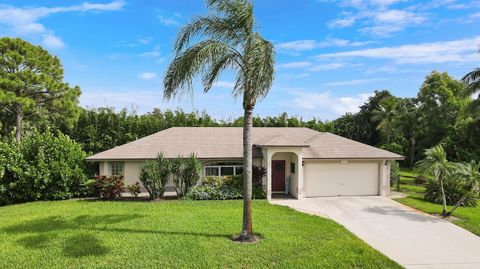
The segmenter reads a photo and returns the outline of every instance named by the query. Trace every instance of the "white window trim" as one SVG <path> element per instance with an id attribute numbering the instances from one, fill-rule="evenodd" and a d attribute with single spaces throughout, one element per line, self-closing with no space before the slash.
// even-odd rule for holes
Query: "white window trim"
<path id="1" fill-rule="evenodd" d="M 237 175 L 237 168 L 242 168 L 243 170 L 243 165 L 239 164 L 241 165 L 218 165 L 212 164 L 214 165 L 205 165 L 204 168 L 204 175 L 207 176 L 206 173 L 206 169 L 209 168 L 216 168 L 217 170 L 217 176 L 222 176 L 221 173 L 221 168 L 227 167 L 228 168 L 233 168 L 234 174 L 235 175 Z"/>

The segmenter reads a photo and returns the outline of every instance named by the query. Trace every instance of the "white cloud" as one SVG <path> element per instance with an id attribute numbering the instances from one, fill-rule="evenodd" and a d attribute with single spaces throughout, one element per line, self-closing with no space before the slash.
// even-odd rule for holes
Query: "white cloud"
<path id="1" fill-rule="evenodd" d="M 344 67 L 345 65 L 344 63 L 336 62 L 332 62 L 334 63 L 318 64 L 308 69 L 310 71 L 325 71 L 336 70 Z"/>
<path id="2" fill-rule="evenodd" d="M 308 61 L 298 61 L 294 62 L 290 62 L 281 64 L 278 64 L 278 68 L 303 68 L 308 67 L 312 65 L 312 63 Z"/>
<path id="3" fill-rule="evenodd" d="M 341 81 L 329 82 L 322 85 L 329 86 L 347 86 L 360 85 L 367 84 L 380 81 L 382 81 L 385 79 L 358 79 L 354 80 L 349 80 Z"/>
<path id="4" fill-rule="evenodd" d="M 348 112 L 354 113 L 359 111 L 359 107 L 367 101 L 369 97 L 373 96 L 373 93 L 362 93 L 357 95 L 336 97 L 329 92 L 320 92 L 322 93 L 315 92 L 295 91 L 291 93 L 294 97 L 289 106 L 307 111 L 305 112 L 314 112 L 317 114 L 323 114 L 330 118 L 335 118 Z"/>
<path id="5" fill-rule="evenodd" d="M 318 59 L 327 59 L 368 58 L 375 59 L 392 60 L 396 63 L 401 64 L 418 64 L 441 63 L 456 63 L 478 61 L 478 55 L 475 53 L 478 49 L 478 45 L 480 42 L 480 36 L 478 36 L 473 38 L 449 41 L 405 45 L 394 47 L 385 47 L 369 49 L 323 54 L 317 56 Z"/>
<path id="6" fill-rule="evenodd" d="M 84 2 L 83 4 L 64 7 L 29 7 L 21 8 L 4 5 L 0 5 L 0 30 L 2 27 L 7 34 L 12 35 L 27 36 L 41 39 L 43 45 L 52 48 L 60 48 L 64 46 L 63 41 L 55 35 L 53 31 L 46 28 L 38 21 L 53 14 L 70 12 L 109 11 L 121 10 L 125 4 L 123 0 L 102 4 Z"/>
<path id="7" fill-rule="evenodd" d="M 219 81 L 215 82 L 213 86 L 214 88 L 218 88 L 233 89 L 235 87 L 235 83 L 234 82 L 226 81 Z"/>
<path id="8" fill-rule="evenodd" d="M 147 37 L 139 37 L 137 38 L 137 42 L 138 42 L 145 45 L 150 43 L 152 41 L 153 37 L 149 36 L 145 36 Z"/>
<path id="9" fill-rule="evenodd" d="M 138 54 L 139 57 L 150 58 L 157 58 L 161 56 L 160 48 L 159 46 L 155 46 L 153 50 Z"/>
<path id="10" fill-rule="evenodd" d="M 138 75 L 138 77 L 142 80 L 152 80 L 157 78 L 157 74 L 152 72 L 144 72 Z"/>
<path id="11" fill-rule="evenodd" d="M 393 8 L 394 5 L 400 2 L 406 2 L 408 1 L 388 0 L 373 0 L 367 1 L 357 0 L 341 1 L 340 6 L 349 9 L 349 11 L 343 11 L 334 19 L 328 22 L 327 26 L 331 28 L 341 28 L 350 27 L 358 23 L 361 25 L 360 32 L 367 33 L 379 37 L 386 37 L 393 33 L 402 31 L 406 28 L 423 24 L 429 21 L 427 14 L 420 11 L 428 8 L 425 4 L 420 7 L 420 4 L 416 5 L 411 5 L 404 8 Z"/>
<path id="12" fill-rule="evenodd" d="M 62 48 L 65 46 L 63 41 L 58 37 L 53 34 L 47 34 L 43 36 L 42 44 L 46 47 L 56 49 Z"/>
<path id="13" fill-rule="evenodd" d="M 340 47 L 353 46 L 351 47 L 362 46 L 371 43 L 371 41 L 352 41 L 343 39 L 335 38 L 328 38 L 324 41 L 308 40 L 299 40 L 287 42 L 280 43 L 276 45 L 276 49 L 287 51 L 305 51 L 322 48 L 329 47 Z"/>
<path id="14" fill-rule="evenodd" d="M 167 26 L 177 26 L 181 23 L 174 17 L 166 17 L 162 15 L 158 15 L 158 18 L 161 24 Z"/>

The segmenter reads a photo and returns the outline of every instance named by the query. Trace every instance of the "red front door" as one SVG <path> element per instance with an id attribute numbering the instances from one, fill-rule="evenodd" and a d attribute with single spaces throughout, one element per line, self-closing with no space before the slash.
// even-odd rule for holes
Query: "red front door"
<path id="1" fill-rule="evenodd" d="M 285 160 L 272 160 L 272 192 L 284 192 L 285 190 Z"/>

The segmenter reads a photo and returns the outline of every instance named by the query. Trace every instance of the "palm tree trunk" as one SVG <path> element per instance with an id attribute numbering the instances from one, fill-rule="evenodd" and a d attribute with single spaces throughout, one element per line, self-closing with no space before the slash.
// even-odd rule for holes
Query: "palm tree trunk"
<path id="1" fill-rule="evenodd" d="M 446 197 L 443 183 L 443 179 L 441 177 L 440 180 L 440 185 L 442 196 L 443 209 L 442 210 L 442 216 L 446 216 L 447 212 L 447 210 Z"/>
<path id="2" fill-rule="evenodd" d="M 15 103 L 13 112 L 14 110 L 15 124 L 16 129 L 15 136 L 15 140 L 18 142 L 20 142 L 22 134 L 22 123 L 23 117 L 22 108 L 20 104 L 16 104 Z"/>
<path id="3" fill-rule="evenodd" d="M 253 106 L 246 106 L 244 113 L 244 119 L 243 142 L 243 175 L 244 179 L 243 186 L 244 201 L 243 214 L 243 225 L 241 234 L 239 240 L 244 242 L 253 241 L 254 237 L 252 223 L 252 204 L 251 206 L 252 198 L 252 145 L 252 120 Z"/>
<path id="4" fill-rule="evenodd" d="M 448 213 L 446 213 L 445 217 L 451 216 L 454 211 L 466 200 L 467 196 L 468 195 L 464 195 L 454 206 Z"/>

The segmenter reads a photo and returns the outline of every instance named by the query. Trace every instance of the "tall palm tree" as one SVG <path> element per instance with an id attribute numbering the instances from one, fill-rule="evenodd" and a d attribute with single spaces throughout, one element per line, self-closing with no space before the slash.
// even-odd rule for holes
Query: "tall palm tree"
<path id="1" fill-rule="evenodd" d="M 411 110 L 406 110 L 399 113 L 400 123 L 400 127 L 406 137 L 409 141 L 410 145 L 410 168 L 413 168 L 414 164 L 415 156 L 415 152 L 417 132 L 420 127 L 421 120 L 418 115 L 415 109 L 409 109 Z"/>
<path id="2" fill-rule="evenodd" d="M 442 196 L 442 201 L 443 207 L 442 212 L 442 216 L 447 216 L 447 205 L 445 192 L 444 187 L 444 181 L 450 176 L 452 171 L 455 165 L 448 161 L 444 148 L 440 145 L 435 146 L 435 147 L 425 150 L 425 159 L 418 161 L 416 165 L 418 169 L 422 172 L 435 178 L 435 180 L 438 180 L 440 184 L 440 188 Z"/>
<path id="3" fill-rule="evenodd" d="M 386 136 L 387 140 L 387 144 L 390 144 L 391 138 L 393 121 L 397 113 L 396 109 L 398 104 L 394 98 L 388 98 L 383 100 L 382 104 L 380 106 L 378 110 L 373 111 L 373 115 L 371 121 L 378 122 L 377 129 L 383 132 Z"/>
<path id="4" fill-rule="evenodd" d="M 470 72 L 463 77 L 462 80 L 467 86 L 465 89 L 465 94 L 466 96 L 470 96 L 474 95 L 478 93 L 479 97 L 475 100 L 474 100 L 470 106 L 470 110 L 472 111 L 475 116 L 476 120 L 480 120 L 480 68 L 476 68 Z M 480 53 L 480 49 L 478 52 Z"/>
<path id="5" fill-rule="evenodd" d="M 268 93 L 274 79 L 274 66 L 275 56 L 273 44 L 265 39 L 256 31 L 253 13 L 253 4 L 247 0 L 206 0 L 208 14 L 204 16 L 197 16 L 179 31 L 174 47 L 176 54 L 169 66 L 164 79 L 164 95 L 167 100 L 186 92 L 192 92 L 194 76 L 201 75 L 205 93 L 210 90 L 221 73 L 227 69 L 233 71 L 235 75 L 235 85 L 232 91 L 234 97 L 242 97 L 242 105 L 244 110 L 243 135 L 243 159 L 244 193 L 243 224 L 242 231 L 239 237 L 240 241 L 255 241 L 252 225 L 251 199 L 252 193 L 252 114 L 257 101 L 265 97 Z"/>

